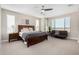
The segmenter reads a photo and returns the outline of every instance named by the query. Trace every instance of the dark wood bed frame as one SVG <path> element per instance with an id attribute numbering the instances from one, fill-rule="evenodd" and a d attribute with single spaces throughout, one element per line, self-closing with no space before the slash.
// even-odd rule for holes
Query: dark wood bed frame
<path id="1" fill-rule="evenodd" d="M 46 35 L 33 37 L 29 37 L 26 41 L 27 43 L 27 47 L 28 47 L 35 44 L 39 43 L 45 40 L 47 40 L 47 33 Z M 18 25 L 18 33 L 22 30 L 20 29 L 27 28 L 33 28 L 33 30 L 35 30 L 34 26 L 28 25 Z M 19 35 L 19 39 L 23 39 L 20 37 Z"/>

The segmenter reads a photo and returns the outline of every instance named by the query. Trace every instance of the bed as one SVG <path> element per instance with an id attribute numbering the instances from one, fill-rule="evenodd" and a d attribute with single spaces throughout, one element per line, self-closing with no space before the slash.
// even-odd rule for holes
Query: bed
<path id="1" fill-rule="evenodd" d="M 46 32 L 42 32 L 34 31 L 35 30 L 34 26 L 30 25 L 18 25 L 18 29 L 19 37 L 20 40 L 24 40 L 23 41 L 27 46 L 28 47 L 35 44 L 39 43 L 45 40 L 47 40 L 47 33 Z M 27 30 L 24 30 L 24 32 L 21 31 L 25 28 L 25 29 L 28 28 L 26 29 L 30 29 L 32 30 L 28 32 Z"/>

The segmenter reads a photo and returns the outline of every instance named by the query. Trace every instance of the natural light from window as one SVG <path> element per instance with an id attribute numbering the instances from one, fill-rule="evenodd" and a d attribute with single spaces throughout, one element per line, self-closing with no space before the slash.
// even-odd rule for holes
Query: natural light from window
<path id="1" fill-rule="evenodd" d="M 70 17 L 64 17 L 62 18 L 53 19 L 52 22 L 52 29 L 55 30 L 68 30 L 66 31 L 70 32 Z"/>
<path id="2" fill-rule="evenodd" d="M 36 20 L 36 31 L 39 31 L 39 20 Z"/>
<path id="3" fill-rule="evenodd" d="M 14 29 L 15 25 L 15 16 L 13 15 L 7 15 L 7 33 L 13 33 L 15 31 L 15 27 Z"/>

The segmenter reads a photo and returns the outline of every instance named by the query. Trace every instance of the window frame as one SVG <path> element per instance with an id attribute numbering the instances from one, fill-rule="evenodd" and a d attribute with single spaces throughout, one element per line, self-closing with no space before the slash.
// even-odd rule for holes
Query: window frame
<path id="1" fill-rule="evenodd" d="M 63 30 L 67 30 L 66 25 L 66 19 L 69 18 L 69 25 L 68 29 L 70 29 L 71 25 L 70 27 L 70 20 L 71 22 L 69 15 L 68 17 L 64 17 L 58 18 L 52 20 L 52 23 L 54 23 L 54 25 L 52 25 L 52 29 L 53 27 L 55 31 L 56 30 L 63 29 Z M 57 29 L 56 25 L 56 21 L 55 20 L 59 19 L 58 20 L 63 18 L 64 22 L 63 20 L 64 23 L 64 27 L 60 28 L 58 26 L 58 29 Z M 70 33 L 70 30 L 69 31 Z"/>

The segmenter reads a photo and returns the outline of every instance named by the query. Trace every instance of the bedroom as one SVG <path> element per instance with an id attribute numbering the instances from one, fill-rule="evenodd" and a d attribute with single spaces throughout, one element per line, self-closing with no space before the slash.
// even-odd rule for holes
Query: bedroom
<path id="1" fill-rule="evenodd" d="M 3 46 L 2 54 L 26 54 L 24 55 L 33 54 L 79 54 L 79 42 L 78 44 L 79 38 L 78 40 L 79 36 L 79 27 L 78 29 L 79 23 L 78 23 L 79 21 L 79 16 L 78 18 L 79 14 L 79 5 L 77 4 L 59 4 L 61 5 L 55 4 L 44 4 L 46 5 L 38 4 L 1 4 L 1 38 L 2 48 Z M 31 29 L 34 25 L 34 30 L 38 32 L 44 32 L 46 33 L 45 37 L 43 36 L 38 38 L 38 42 L 35 43 L 39 43 L 34 45 L 33 45 L 29 47 L 27 47 L 27 42 L 15 41 L 16 39 L 14 39 L 15 36 L 17 37 L 18 33 L 18 26 L 21 25 L 20 27 L 22 27 L 29 28 L 27 27 L 31 26 Z M 50 34 L 52 30 L 57 30 L 57 32 L 62 30 L 63 32 L 64 30 L 68 32 L 67 37 L 68 38 L 63 39 L 54 37 L 53 38 Z M 9 44 L 8 40 L 9 42 L 9 36 L 10 36 L 12 35 L 14 36 L 13 39 L 14 41 L 10 42 Z M 48 11 L 46 11 L 42 8 L 52 8 L 52 10 Z M 40 40 L 41 38 L 42 39 L 41 41 L 43 42 L 40 42 Z M 46 39 L 46 36 L 48 40 L 44 40 Z M 34 40 L 32 43 L 35 42 Z M 33 33 L 32 37 L 34 35 Z M 64 36 L 64 35 L 65 34 L 61 35 Z M 36 38 L 32 39 L 35 40 L 35 39 Z M 53 46 L 55 45 L 56 47 Z M 25 30 L 27 30 L 26 28 Z M 57 34 L 56 32 L 55 34 Z M 43 40 L 45 41 L 42 41 Z M 27 52 L 24 52 L 25 51 Z"/>

